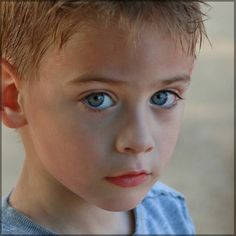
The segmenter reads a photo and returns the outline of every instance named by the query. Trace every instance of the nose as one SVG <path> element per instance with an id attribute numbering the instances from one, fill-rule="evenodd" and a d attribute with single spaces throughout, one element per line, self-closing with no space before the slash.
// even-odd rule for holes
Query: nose
<path id="1" fill-rule="evenodd" d="M 137 118 L 132 117 L 134 118 L 128 120 L 118 132 L 116 139 L 116 148 L 119 153 L 136 154 L 147 153 L 151 152 L 154 148 L 155 143 L 152 135 L 153 131 L 148 123 L 149 122 L 142 117 L 135 117 Z"/>

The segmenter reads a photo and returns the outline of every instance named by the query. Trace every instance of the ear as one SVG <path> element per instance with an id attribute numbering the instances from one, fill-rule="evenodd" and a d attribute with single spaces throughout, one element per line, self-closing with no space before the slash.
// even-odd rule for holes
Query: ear
<path id="1" fill-rule="evenodd" d="M 1 59 L 1 119 L 2 121 L 7 127 L 12 128 L 18 128 L 22 127 L 27 124 L 23 111 L 19 103 L 20 87 L 20 78 L 17 73 L 15 69 L 10 63 L 3 59 Z"/>

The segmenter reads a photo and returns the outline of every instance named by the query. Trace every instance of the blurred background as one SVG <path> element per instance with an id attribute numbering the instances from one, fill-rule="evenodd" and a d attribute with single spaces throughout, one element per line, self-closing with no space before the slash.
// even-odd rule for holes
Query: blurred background
<path id="1" fill-rule="evenodd" d="M 234 234 L 234 2 L 208 2 L 211 6 L 209 13 L 209 18 L 206 22 L 206 27 L 212 44 L 212 48 L 206 40 L 198 57 L 194 73 L 193 72 L 192 81 L 186 104 L 185 117 L 179 141 L 172 160 L 161 180 L 184 194 L 186 198 L 189 209 L 196 227 L 197 234 Z M 7 128 L 2 125 L 2 194 L 5 195 L 12 189 L 20 172 L 20 168 L 24 155 L 20 140 L 16 132 Z"/>

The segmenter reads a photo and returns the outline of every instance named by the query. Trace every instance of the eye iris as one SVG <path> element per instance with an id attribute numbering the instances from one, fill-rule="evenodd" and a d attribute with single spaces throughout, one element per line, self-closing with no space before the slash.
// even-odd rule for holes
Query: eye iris
<path id="1" fill-rule="evenodd" d="M 161 105 L 165 104 L 167 102 L 168 98 L 168 93 L 166 92 L 160 92 L 162 93 L 158 93 L 154 95 L 151 99 L 151 100 L 154 104 Z"/>
<path id="2" fill-rule="evenodd" d="M 102 94 L 94 94 L 89 96 L 88 96 L 87 100 L 89 105 L 96 107 L 100 106 L 104 101 L 104 95 Z"/>

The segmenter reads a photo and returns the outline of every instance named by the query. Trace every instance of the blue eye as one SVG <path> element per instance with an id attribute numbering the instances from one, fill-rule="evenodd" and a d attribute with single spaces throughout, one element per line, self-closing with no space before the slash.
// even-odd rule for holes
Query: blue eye
<path id="1" fill-rule="evenodd" d="M 178 99 L 182 99 L 179 95 L 172 91 L 165 90 L 155 93 L 151 98 L 151 103 L 155 105 L 160 106 L 162 108 L 167 109 L 172 107 L 177 104 L 176 103 Z"/>
<path id="2" fill-rule="evenodd" d="M 89 95 L 83 99 L 83 103 L 85 103 L 87 105 L 91 108 L 95 110 L 103 110 L 108 108 L 114 105 L 114 102 L 111 97 L 107 94 L 103 92 L 99 92 L 97 93 L 93 93 Z"/>

